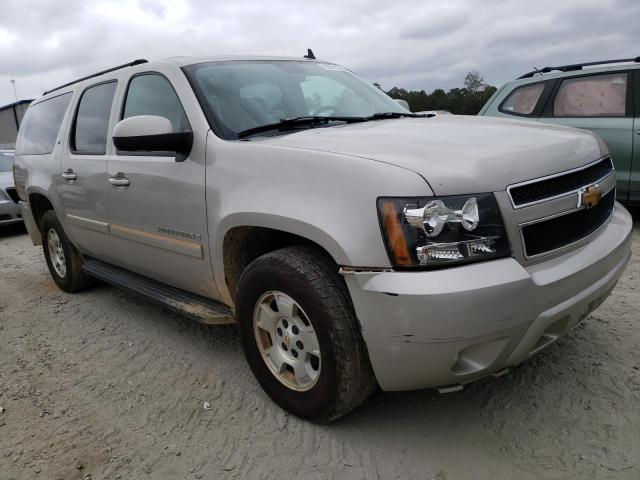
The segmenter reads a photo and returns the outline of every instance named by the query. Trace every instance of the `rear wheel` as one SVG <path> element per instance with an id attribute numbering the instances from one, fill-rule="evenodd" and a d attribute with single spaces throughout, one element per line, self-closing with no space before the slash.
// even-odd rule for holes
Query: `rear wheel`
<path id="1" fill-rule="evenodd" d="M 50 210 L 43 215 L 40 227 L 43 249 L 46 261 L 51 275 L 56 283 L 62 290 L 72 293 L 85 289 L 90 284 L 91 279 L 82 269 L 82 258 L 67 237 L 54 211 Z"/>
<path id="2" fill-rule="evenodd" d="M 364 342 L 344 282 L 332 260 L 322 253 L 308 247 L 289 247 L 266 254 L 248 265 L 240 278 L 236 300 L 236 309 L 242 345 L 249 364 L 256 377 L 269 396 L 284 409 L 300 417 L 319 422 L 331 421 L 353 410 L 369 396 L 376 384 Z"/>

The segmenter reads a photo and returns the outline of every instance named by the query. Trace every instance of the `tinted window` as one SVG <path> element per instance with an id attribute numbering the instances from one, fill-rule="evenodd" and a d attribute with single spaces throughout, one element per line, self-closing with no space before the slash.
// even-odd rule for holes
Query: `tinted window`
<path id="1" fill-rule="evenodd" d="M 71 98 L 71 92 L 38 103 L 30 106 L 22 123 L 18 137 L 16 149 L 17 153 L 29 155 L 47 154 L 52 152 L 65 114 Z"/>
<path id="2" fill-rule="evenodd" d="M 553 116 L 625 116 L 626 109 L 627 73 L 618 73 L 614 74 L 599 75 L 563 80 L 554 100 L 553 111 Z"/>
<path id="3" fill-rule="evenodd" d="M 11 154 L 4 152 L 0 152 L 0 172 L 7 172 L 12 171 L 13 164 L 14 158 L 13 154 Z"/>
<path id="4" fill-rule="evenodd" d="M 526 115 L 528 115 L 532 113 L 544 89 L 544 84 L 537 84 L 520 87 L 514 90 L 501 105 L 501 110 L 508 113 L 516 113 Z"/>
<path id="5" fill-rule="evenodd" d="M 74 153 L 87 154 L 105 154 L 108 130 L 108 126 L 112 103 L 117 83 L 115 82 L 110 82 L 91 87 L 85 90 L 80 101 L 76 117 L 74 133 L 72 139 L 72 145 Z"/>
<path id="6" fill-rule="evenodd" d="M 181 104 L 173 88 L 169 82 L 165 77 L 154 74 L 147 74 L 133 77 L 129 85 L 123 114 L 123 118 L 126 118 L 139 115 L 153 115 L 165 117 L 171 121 L 174 131 L 179 132 L 189 130 L 189 125 L 185 114 Z"/>

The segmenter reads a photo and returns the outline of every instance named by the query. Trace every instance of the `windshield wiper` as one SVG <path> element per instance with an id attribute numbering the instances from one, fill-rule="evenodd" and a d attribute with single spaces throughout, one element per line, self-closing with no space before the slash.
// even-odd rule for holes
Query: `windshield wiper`
<path id="1" fill-rule="evenodd" d="M 418 114 L 407 112 L 408 113 L 400 112 L 379 112 L 365 118 L 367 120 L 371 120 L 388 119 L 405 117 L 418 118 L 423 118 L 427 116 L 424 114 Z"/>
<path id="2" fill-rule="evenodd" d="M 245 130 L 238 133 L 238 138 L 244 138 L 256 134 L 276 130 L 280 131 L 306 127 L 310 128 L 314 125 L 323 124 L 327 124 L 330 122 L 342 122 L 349 123 L 364 122 L 374 120 L 388 119 L 405 117 L 420 118 L 427 117 L 423 114 L 419 114 L 398 112 L 379 112 L 369 116 L 301 116 L 282 119 L 278 122 L 269 124 L 262 125 Z"/>
<path id="3" fill-rule="evenodd" d="M 238 138 L 242 138 L 264 132 L 275 130 L 283 130 L 308 127 L 319 124 L 325 124 L 331 122 L 347 122 L 345 123 L 361 122 L 368 121 L 367 117 L 332 116 L 298 116 L 300 117 L 285 118 L 275 123 L 262 125 L 245 130 L 238 133 Z"/>

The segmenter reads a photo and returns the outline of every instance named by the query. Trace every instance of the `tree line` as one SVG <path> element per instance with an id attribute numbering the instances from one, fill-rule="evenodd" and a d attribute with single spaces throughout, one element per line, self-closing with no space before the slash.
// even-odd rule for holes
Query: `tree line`
<path id="1" fill-rule="evenodd" d="M 464 81 L 464 88 L 453 88 L 446 92 L 442 89 L 435 89 L 432 93 L 428 93 L 424 90 L 407 90 L 403 88 L 394 87 L 386 93 L 392 98 L 406 100 L 409 104 L 411 111 L 446 110 L 454 114 L 476 115 L 490 97 L 496 92 L 496 87 L 486 84 L 478 72 L 468 72 Z"/>

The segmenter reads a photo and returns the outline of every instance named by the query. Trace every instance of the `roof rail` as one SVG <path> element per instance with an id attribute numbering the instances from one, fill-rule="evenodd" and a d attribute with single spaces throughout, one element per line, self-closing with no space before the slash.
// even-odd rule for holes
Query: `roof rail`
<path id="1" fill-rule="evenodd" d="M 71 85 L 75 84 L 88 79 L 92 78 L 114 71 L 127 67 L 133 66 L 149 62 L 145 59 L 138 59 L 131 62 L 98 72 L 94 74 L 83 77 L 68 83 L 62 85 L 47 91 L 43 92 L 43 95 L 46 95 L 50 93 Z"/>
<path id="2" fill-rule="evenodd" d="M 520 79 L 530 78 L 537 74 L 548 73 L 552 71 L 560 71 L 564 72 L 580 70 L 586 66 L 591 66 L 608 64 L 629 62 L 640 63 L 640 56 L 634 58 L 618 59 L 574 64 L 552 67 L 545 67 L 541 69 L 537 69 L 527 73 L 517 78 Z"/>

